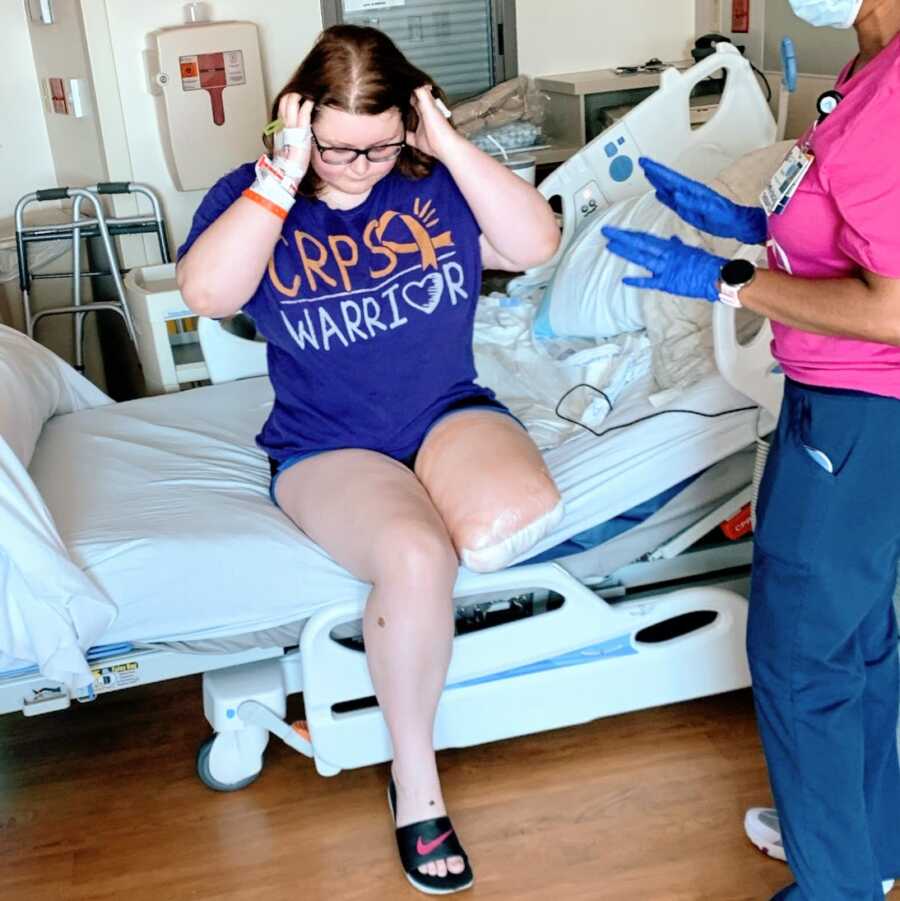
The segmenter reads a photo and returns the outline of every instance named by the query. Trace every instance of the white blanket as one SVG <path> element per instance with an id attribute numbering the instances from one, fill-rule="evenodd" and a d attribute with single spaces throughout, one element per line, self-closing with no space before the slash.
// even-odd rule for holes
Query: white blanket
<path id="1" fill-rule="evenodd" d="M 16 658 L 36 662 L 47 677 L 75 687 L 90 683 L 92 678 L 83 653 L 95 643 L 116 617 L 116 606 L 70 557 L 52 517 L 26 469 L 45 421 L 56 415 L 113 403 L 110 399 L 46 349 L 11 329 L 0 325 L 0 368 L 3 390 L 0 400 L 0 599 L 0 667 Z"/>
<path id="2" fill-rule="evenodd" d="M 496 294 L 480 299 L 476 320 L 474 350 L 479 383 L 491 388 L 524 424 L 539 448 L 548 450 L 579 434 L 585 434 L 587 428 L 598 430 L 626 388 L 649 372 L 651 359 L 649 340 L 644 333 L 629 334 L 598 343 L 583 339 L 537 340 L 533 335 L 532 328 L 536 307 L 529 299 Z"/>

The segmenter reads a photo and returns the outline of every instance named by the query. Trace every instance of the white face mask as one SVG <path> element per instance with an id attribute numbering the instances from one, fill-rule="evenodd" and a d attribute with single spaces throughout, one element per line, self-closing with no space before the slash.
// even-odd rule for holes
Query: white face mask
<path id="1" fill-rule="evenodd" d="M 846 29 L 852 27 L 856 20 L 862 6 L 863 0 L 789 0 L 791 7 L 796 15 L 813 26 L 822 27 L 832 27 Z"/>

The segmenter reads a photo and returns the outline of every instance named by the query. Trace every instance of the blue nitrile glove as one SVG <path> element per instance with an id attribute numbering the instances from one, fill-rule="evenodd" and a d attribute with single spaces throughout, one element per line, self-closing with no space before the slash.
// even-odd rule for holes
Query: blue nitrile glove
<path id="1" fill-rule="evenodd" d="M 718 285 L 721 269 L 729 260 L 714 255 L 700 248 L 685 244 L 677 236 L 665 239 L 643 232 L 604 227 L 601 232 L 608 241 L 608 250 L 650 271 L 652 276 L 623 278 L 623 283 L 632 287 L 656 290 L 682 296 L 716 302 L 719 296 Z"/>
<path id="2" fill-rule="evenodd" d="M 659 201 L 670 208 L 686 222 L 705 232 L 728 239 L 734 238 L 744 244 L 764 244 L 768 236 L 768 221 L 764 210 L 760 207 L 744 206 L 735 203 L 708 187 L 646 157 L 641 157 L 639 161 L 647 178 L 656 191 L 656 196 Z"/>

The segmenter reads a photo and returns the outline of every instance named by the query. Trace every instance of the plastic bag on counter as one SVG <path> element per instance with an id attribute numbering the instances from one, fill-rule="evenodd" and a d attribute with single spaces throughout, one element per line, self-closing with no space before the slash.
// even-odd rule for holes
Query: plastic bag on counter
<path id="1" fill-rule="evenodd" d="M 534 127 L 529 132 L 538 137 L 550 98 L 529 86 L 528 76 L 521 75 L 495 86 L 479 96 L 454 106 L 453 111 L 453 121 L 460 133 L 471 139 L 484 132 L 497 130 L 514 123 L 527 124 Z M 514 128 L 510 135 L 514 141 L 521 137 Z M 529 146 L 535 144 L 533 139 L 528 145 L 514 144 L 509 147 Z M 497 149 L 489 141 L 489 149 Z"/>
<path id="2" fill-rule="evenodd" d="M 470 139 L 479 149 L 492 154 L 504 151 L 510 151 L 533 147 L 542 143 L 542 131 L 540 126 L 524 121 L 518 121 L 498 127 L 480 131 Z"/>

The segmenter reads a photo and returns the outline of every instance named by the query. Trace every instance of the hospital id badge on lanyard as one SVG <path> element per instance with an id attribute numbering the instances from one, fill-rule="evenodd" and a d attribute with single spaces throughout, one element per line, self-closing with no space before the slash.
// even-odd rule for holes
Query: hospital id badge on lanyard
<path id="1" fill-rule="evenodd" d="M 790 152 L 761 196 L 761 203 L 768 216 L 781 214 L 785 210 L 815 161 L 815 154 L 811 147 L 811 141 L 817 127 L 830 116 L 845 97 L 837 89 L 824 92 L 818 99 L 817 104 L 818 117 L 801 141 Z"/>
<path id="2" fill-rule="evenodd" d="M 810 146 L 810 140 L 816 125 L 813 125 L 806 139 L 792 149 L 762 194 L 760 199 L 765 212 L 769 216 L 781 214 L 786 208 L 815 161 L 815 155 Z"/>

